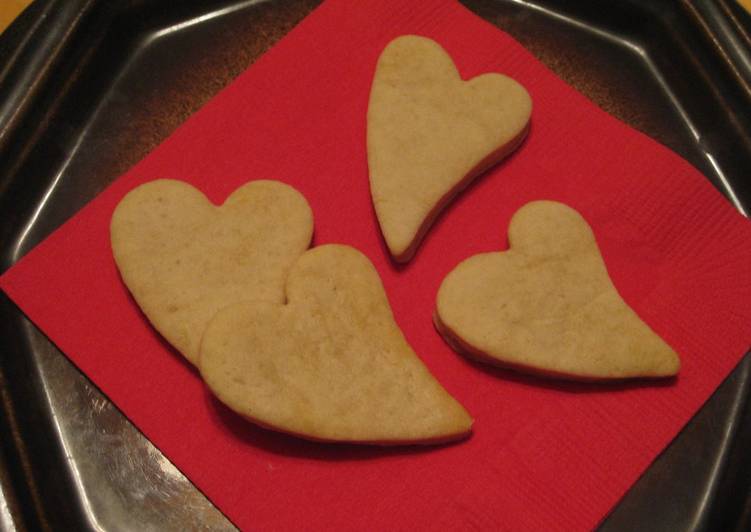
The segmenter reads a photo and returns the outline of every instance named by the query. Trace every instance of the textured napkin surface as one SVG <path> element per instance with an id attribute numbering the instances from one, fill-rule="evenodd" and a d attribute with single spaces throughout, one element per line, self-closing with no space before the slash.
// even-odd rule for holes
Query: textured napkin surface
<path id="1" fill-rule="evenodd" d="M 675 154 L 602 112 L 559 79 L 508 36 L 451 1 L 332 0 L 324 4 L 160 146 L 1 277 L 1 286 L 49 338 L 239 527 L 257 529 L 498 529 L 571 530 L 595 526 L 693 415 L 749 348 L 751 333 L 751 227 L 699 173 Z M 475 417 L 474 437 L 460 444 L 426 450 L 362 448 L 308 443 L 259 429 L 243 421 L 211 398 L 196 373 L 151 330 L 120 281 L 110 250 L 108 224 L 115 205 L 134 186 L 157 177 L 187 180 L 219 203 L 235 188 L 249 179 L 281 179 L 305 194 L 315 214 L 315 243 L 339 242 L 353 245 L 368 255 L 380 272 L 399 323 L 414 348 L 437 378 Z M 522 204 L 535 199 L 560 200 L 579 210 L 592 225 L 615 285 L 640 316 L 681 354 L 683 366 L 679 379 L 665 385 L 583 386 L 543 382 L 476 366 L 451 351 L 432 328 L 431 315 L 439 282 L 461 260 L 474 253 L 505 248 L 508 219 Z M 370 83 L 378 54 L 390 39 L 409 32 L 435 38 L 453 56 L 464 79 L 492 70 L 512 76 L 528 88 L 534 103 L 531 132 L 522 149 L 467 190 L 437 222 L 409 266 L 396 269 L 388 260 L 370 203 L 365 147 L 365 119 Z"/>

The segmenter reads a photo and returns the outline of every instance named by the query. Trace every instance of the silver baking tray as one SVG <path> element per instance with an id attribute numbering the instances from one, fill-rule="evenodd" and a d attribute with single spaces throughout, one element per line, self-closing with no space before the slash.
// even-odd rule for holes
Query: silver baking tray
<path id="1" fill-rule="evenodd" d="M 145 0 L 37 0 L 0 38 L 0 272 L 5 270 L 171 133 L 175 128 L 315 8 L 317 1 Z M 466 0 L 467 8 L 513 35 L 560 76 L 612 114 L 663 143 L 694 164 L 740 211 L 751 213 L 751 65 L 748 15 L 730 0 L 681 2 L 651 1 Z M 38 331 L 4 295 L 0 297 L 0 530 L 225 530 L 234 526 Z M 748 399 L 751 364 L 748 356 L 602 524 L 602 530 L 751 530 L 751 410 Z"/>

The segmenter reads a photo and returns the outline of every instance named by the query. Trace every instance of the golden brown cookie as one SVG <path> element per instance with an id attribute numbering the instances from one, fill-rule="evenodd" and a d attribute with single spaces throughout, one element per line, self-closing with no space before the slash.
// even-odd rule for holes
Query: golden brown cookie
<path id="1" fill-rule="evenodd" d="M 220 311 L 208 326 L 202 342 L 199 368 L 205 381 L 216 396 L 233 410 L 259 425 L 312 440 L 382 444 L 437 443 L 462 438 L 469 433 L 472 421 L 464 408 L 445 391 L 411 349 L 395 321 L 378 274 L 368 259 L 354 248 L 340 245 L 326 245 L 309 250 L 294 265 L 286 284 L 287 303 L 240 303 Z"/>
<path id="2" fill-rule="evenodd" d="M 114 211 L 111 222 L 111 242 L 115 260 L 124 282 L 148 319 L 163 336 L 193 364 L 197 364 L 199 342 L 208 321 L 221 308 L 238 301 L 248 299 L 275 302 L 284 301 L 284 280 L 292 264 L 309 246 L 313 228 L 312 213 L 304 197 L 290 186 L 274 181 L 254 181 L 241 186 L 230 195 L 222 206 L 215 206 L 198 190 L 184 182 L 172 180 L 156 180 L 137 187 L 125 196 Z"/>
<path id="3" fill-rule="evenodd" d="M 674 376 L 680 369 L 680 360 L 671 347 L 646 325 L 619 295 L 609 276 L 591 229 L 581 215 L 566 205 L 549 201 L 536 201 L 526 205 L 513 216 L 509 229 L 509 251 L 475 255 L 462 262 L 444 279 L 438 293 L 435 321 L 437 327 L 451 345 L 461 352 L 485 362 L 529 372 L 572 379 L 591 380 Z"/>
<path id="4" fill-rule="evenodd" d="M 372 199 L 384 238 L 394 259 L 400 262 L 408 261 L 438 214 L 451 199 L 481 173 L 511 153 L 525 137 L 531 113 L 531 100 L 526 90 L 512 78 L 496 73 L 487 73 L 466 81 L 462 80 L 451 58 L 436 42 L 424 37 L 406 35 L 393 40 L 383 51 L 378 61 L 371 90 L 367 119 L 367 147 Z"/>

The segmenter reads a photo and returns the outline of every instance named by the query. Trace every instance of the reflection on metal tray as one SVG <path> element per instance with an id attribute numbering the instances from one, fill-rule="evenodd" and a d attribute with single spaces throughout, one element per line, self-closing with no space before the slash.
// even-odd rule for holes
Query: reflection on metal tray
<path id="1" fill-rule="evenodd" d="M 3 271 L 151 149 L 314 8 L 317 1 L 143 0 L 37 0 L 0 40 L 0 228 Z M 732 3 L 701 1 L 677 3 L 626 0 L 618 2 L 535 0 L 466 0 L 467 7 L 513 35 L 558 74 L 606 110 L 672 148 L 696 166 L 743 212 L 751 210 L 751 60 L 748 15 Z M 0 529 L 140 530 L 233 529 L 232 525 L 4 297 L 0 295 L 0 432 Z M 668 450 L 662 455 L 603 524 L 603 530 L 739 530 L 751 528 L 751 457 L 741 451 L 751 444 L 751 409 L 748 405 L 751 365 L 748 356 Z"/>

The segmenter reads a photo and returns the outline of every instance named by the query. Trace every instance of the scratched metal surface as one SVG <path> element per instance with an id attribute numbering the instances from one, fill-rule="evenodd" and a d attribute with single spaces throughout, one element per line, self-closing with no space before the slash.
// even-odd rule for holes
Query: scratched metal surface
<path id="1" fill-rule="evenodd" d="M 239 1 L 79 0 L 39 0 L 0 42 L 0 97 L 0 209 L 5 218 L 0 231 L 3 271 L 144 155 L 314 8 L 316 0 Z M 751 182 L 745 172 L 751 165 L 749 68 L 742 13 L 722 2 L 672 3 L 628 0 L 610 3 L 606 11 L 595 1 L 466 0 L 466 6 L 513 35 L 558 74 L 606 110 L 667 145 L 696 165 L 740 210 L 751 207 Z M 226 530 L 234 527 L 2 295 L 0 300 L 1 400 L 0 427 L 10 436 L 0 441 L 0 530 L 26 529 L 163 530 Z M 604 530 L 672 530 L 743 529 L 749 525 L 751 468 L 744 449 L 751 443 L 751 415 L 748 404 L 751 363 L 747 359 L 602 525 Z"/>

